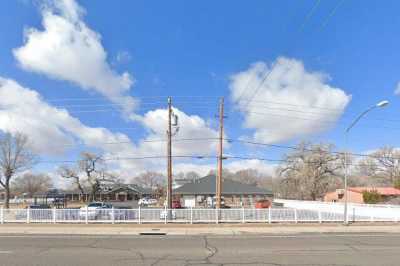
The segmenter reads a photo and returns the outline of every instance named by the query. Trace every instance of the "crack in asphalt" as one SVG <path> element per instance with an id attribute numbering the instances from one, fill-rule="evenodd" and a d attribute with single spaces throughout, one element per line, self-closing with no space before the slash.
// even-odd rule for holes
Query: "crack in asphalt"
<path id="1" fill-rule="evenodd" d="M 203 236 L 204 244 L 205 249 L 209 251 L 211 253 L 204 259 L 206 262 L 207 263 L 211 263 L 211 261 L 210 261 L 218 252 L 218 248 L 214 246 L 211 246 L 208 239 L 207 240 L 207 236 Z M 222 264 L 217 264 L 220 265 Z"/>
<path id="2" fill-rule="evenodd" d="M 167 260 L 167 259 L 169 256 L 169 254 L 158 258 L 155 262 L 154 262 L 149 266 L 154 266 L 161 262 L 165 260 Z"/>

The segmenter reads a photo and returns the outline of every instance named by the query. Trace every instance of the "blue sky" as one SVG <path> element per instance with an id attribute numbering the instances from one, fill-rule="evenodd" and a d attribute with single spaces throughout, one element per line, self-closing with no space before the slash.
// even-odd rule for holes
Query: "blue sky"
<path id="1" fill-rule="evenodd" d="M 89 85 L 85 87 L 76 80 L 62 77 L 50 68 L 59 63 L 58 58 L 49 60 L 52 64 L 44 70 L 39 63 L 27 63 L 37 52 L 30 49 L 19 60 L 13 50 L 27 45 L 27 37 L 23 34 L 29 27 L 43 32 L 43 1 L 7 1 L 0 2 L 0 78 L 13 80 L 23 87 L 38 91 L 44 102 L 58 108 L 64 108 L 70 112 L 70 116 L 78 119 L 87 127 L 97 128 L 104 127 L 114 134 L 121 133 L 128 137 L 134 145 L 139 145 L 143 140 L 162 136 L 162 129 L 152 127 L 157 119 L 145 122 L 143 117 L 150 111 L 165 108 L 167 95 L 172 95 L 176 107 L 187 115 L 193 130 L 198 126 L 213 136 L 217 127 L 215 116 L 217 112 L 218 97 L 225 96 L 227 103 L 226 135 L 231 138 L 244 138 L 280 144 L 294 144 L 301 140 L 332 142 L 340 149 L 344 147 L 343 132 L 345 128 L 357 114 L 382 99 L 387 99 L 392 103 L 385 109 L 374 111 L 351 131 L 349 148 L 358 152 L 372 150 L 383 145 L 399 146 L 397 134 L 400 130 L 400 121 L 398 117 L 399 100 L 394 91 L 400 79 L 399 68 L 400 56 L 398 52 L 400 20 L 397 10 L 400 4 L 396 1 L 343 1 L 339 0 L 319 1 L 155 1 L 60 1 L 79 5 L 84 11 L 74 23 L 84 23 L 87 28 L 101 36 L 98 41 L 107 55 L 104 63 L 119 77 L 128 72 L 133 83 L 121 94 L 143 102 L 133 113 L 140 119 L 131 119 L 118 108 L 109 105 L 114 101 Z M 263 62 L 269 67 L 283 57 L 303 65 L 307 74 L 325 73 L 320 86 L 328 85 L 330 90 L 341 90 L 343 94 L 340 99 L 332 98 L 321 106 L 308 100 L 314 97 L 318 90 L 312 91 L 313 95 L 303 94 L 305 99 L 289 99 L 294 89 L 289 90 L 287 103 L 280 97 L 281 106 L 295 107 L 296 111 L 276 110 L 274 114 L 282 113 L 279 130 L 269 128 L 270 119 L 249 122 L 254 126 L 245 129 L 246 116 L 249 110 L 232 101 L 233 77 L 242 71 L 249 75 L 254 63 Z M 290 125 L 295 118 L 284 117 L 289 112 L 297 117 L 309 119 L 315 113 L 324 113 L 323 119 L 335 120 L 333 124 L 323 130 L 306 130 L 306 134 L 301 133 L 304 128 L 316 126 L 306 124 L 300 125 L 299 133 L 280 138 L 273 138 L 268 135 L 271 130 L 281 137 L 286 125 Z M 254 157 L 281 158 L 283 150 L 248 147 L 238 144 L 230 144 L 226 154 Z M 79 145 L 56 154 L 42 152 L 42 158 L 59 160 L 75 158 L 80 149 L 93 149 L 114 155 L 116 151 L 104 150 L 98 145 Z M 253 82 L 244 94 L 260 102 L 257 108 L 268 107 L 267 87 L 260 89 L 260 95 L 251 96 L 258 84 Z M 140 149 L 136 147 L 130 154 L 149 155 L 162 152 L 153 147 Z M 49 5 L 48 10 L 57 16 L 62 12 L 62 7 Z M 68 134 L 75 144 L 82 141 L 78 131 Z M 192 119 L 195 114 L 204 120 L 205 125 L 200 125 Z M 189 148 L 199 148 L 188 144 L 180 150 L 186 154 Z M 336 108 L 342 109 L 338 116 L 329 113 Z M 23 130 L 4 126 L 3 131 Z M 63 133 L 69 129 L 55 126 Z M 90 75 L 90 67 L 81 73 Z M 255 137 L 256 130 L 262 130 L 259 136 Z M 213 165 L 212 161 L 199 162 Z M 45 57 L 46 51 L 37 53 Z M 66 54 L 57 54 L 61 59 Z M 184 163 L 199 163 L 195 160 Z"/>

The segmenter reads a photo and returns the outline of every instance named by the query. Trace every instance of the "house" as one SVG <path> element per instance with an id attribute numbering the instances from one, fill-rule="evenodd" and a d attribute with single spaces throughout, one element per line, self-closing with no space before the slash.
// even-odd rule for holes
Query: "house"
<path id="1" fill-rule="evenodd" d="M 400 197 L 400 190 L 393 187 L 348 187 L 348 202 L 355 203 L 364 203 L 363 194 L 364 191 L 375 191 L 379 193 L 384 201 L 387 201 L 393 198 Z M 324 197 L 324 201 L 329 202 L 345 202 L 344 193 L 344 189 L 338 189 L 335 191 L 326 193 Z"/>
<path id="2" fill-rule="evenodd" d="M 139 186 L 135 184 L 114 184 L 104 187 L 96 193 L 96 199 L 94 200 L 101 201 L 125 201 L 138 200 L 139 198 L 152 195 L 153 191 L 150 189 Z M 65 199 L 68 201 L 90 201 L 90 191 L 86 191 L 82 194 L 79 190 L 74 190 L 72 191 L 64 191 Z M 34 195 L 39 197 L 43 195 L 41 195 Z"/>
<path id="3" fill-rule="evenodd" d="M 184 207 L 207 207 L 211 205 L 216 193 L 216 175 L 209 175 L 185 184 L 173 190 L 174 199 L 179 199 Z M 254 206 L 255 202 L 261 199 L 271 199 L 273 195 L 272 191 L 267 189 L 263 189 L 256 186 L 245 184 L 225 178 L 222 183 L 222 196 L 226 205 L 231 206 Z"/>

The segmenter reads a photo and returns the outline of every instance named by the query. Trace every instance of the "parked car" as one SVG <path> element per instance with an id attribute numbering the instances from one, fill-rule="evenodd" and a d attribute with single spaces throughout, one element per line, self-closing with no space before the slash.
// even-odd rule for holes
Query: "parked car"
<path id="1" fill-rule="evenodd" d="M 110 210 L 112 206 L 113 205 L 102 202 L 93 202 L 91 203 L 90 203 L 86 206 L 80 208 L 80 215 L 81 219 L 86 219 L 86 214 L 87 212 L 88 219 L 98 219 L 102 217 L 107 216 L 108 219 L 111 215 Z"/>
<path id="2" fill-rule="evenodd" d="M 148 198 L 141 198 L 138 202 L 139 206 L 146 206 L 153 205 L 157 204 L 158 201 L 156 199 Z"/>
<path id="3" fill-rule="evenodd" d="M 270 208 L 271 206 L 271 201 L 270 201 L 266 199 L 262 199 L 264 200 L 260 200 L 255 203 L 255 208 L 260 209 L 266 208 Z"/>

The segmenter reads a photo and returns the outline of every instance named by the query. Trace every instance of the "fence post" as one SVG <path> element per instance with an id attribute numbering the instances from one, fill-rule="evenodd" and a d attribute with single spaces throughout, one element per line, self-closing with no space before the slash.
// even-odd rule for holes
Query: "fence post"
<path id="1" fill-rule="evenodd" d="M 297 209 L 294 209 L 294 217 L 295 223 L 298 223 L 297 214 Z"/>
<path id="2" fill-rule="evenodd" d="M 26 218 L 27 216 L 26 220 L 27 219 L 26 223 L 29 224 L 30 222 L 30 207 L 28 206 L 27 210 L 26 208 L 27 214 Z"/>
<path id="3" fill-rule="evenodd" d="M 138 224 L 141 224 L 141 208 L 139 205 L 138 212 Z"/>
<path id="4" fill-rule="evenodd" d="M 85 224 L 88 224 L 88 205 L 86 205 L 85 212 Z"/>
<path id="5" fill-rule="evenodd" d="M 272 221 L 271 218 L 271 207 L 269 207 L 268 210 L 268 222 L 270 225 Z"/>
<path id="6" fill-rule="evenodd" d="M 318 217 L 319 223 L 322 223 L 322 215 L 320 210 L 318 210 Z"/>
<path id="7" fill-rule="evenodd" d="M 115 217 L 114 208 L 112 205 L 111 212 L 112 224 L 115 224 Z"/>
<path id="8" fill-rule="evenodd" d="M 53 224 L 57 223 L 56 222 L 56 209 L 54 206 L 52 210 L 52 214 L 53 218 L 52 216 L 53 220 L 52 218 L 53 221 Z"/>
<path id="9" fill-rule="evenodd" d="M 355 223 L 356 219 L 355 212 L 355 208 L 353 208 L 353 223 Z"/>
<path id="10" fill-rule="evenodd" d="M 245 223 L 245 209 L 246 208 L 242 207 L 242 223 Z"/>
<path id="11" fill-rule="evenodd" d="M 3 224 L 4 224 L 4 209 L 2 206 L 0 209 L 0 223 Z"/>
<path id="12" fill-rule="evenodd" d="M 219 211 L 218 213 L 219 209 L 217 208 L 215 208 L 216 223 L 217 225 L 219 222 Z"/>
<path id="13" fill-rule="evenodd" d="M 165 213 L 164 220 L 164 224 L 167 224 L 167 218 L 169 210 L 168 211 L 167 213 L 167 206 L 165 206 Z"/>
<path id="14" fill-rule="evenodd" d="M 193 208 L 191 205 L 190 210 L 190 224 L 193 224 Z"/>

